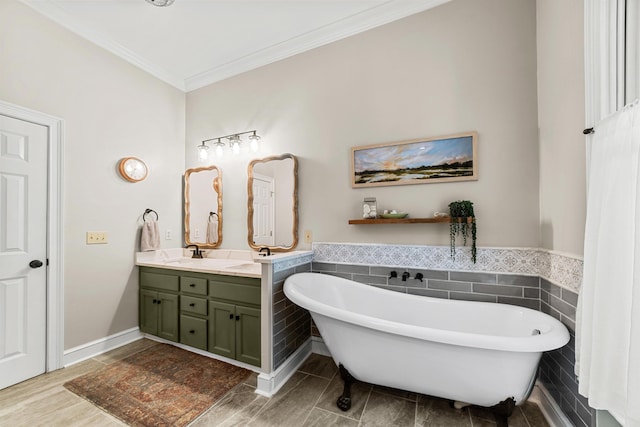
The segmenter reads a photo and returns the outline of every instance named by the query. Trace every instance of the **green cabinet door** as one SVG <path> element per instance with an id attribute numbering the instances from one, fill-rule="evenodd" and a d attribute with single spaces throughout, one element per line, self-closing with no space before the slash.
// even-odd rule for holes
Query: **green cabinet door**
<path id="1" fill-rule="evenodd" d="M 235 339 L 236 338 L 235 331 L 235 305 L 215 301 L 209 301 L 209 309 L 208 348 L 210 352 L 223 356 L 234 359 L 236 354 L 235 347 L 236 346 Z"/>
<path id="2" fill-rule="evenodd" d="M 158 292 L 142 289 L 140 290 L 139 309 L 139 320 L 140 330 L 143 332 L 155 335 L 157 334 L 158 326 L 158 307 L 157 303 L 158 297 Z"/>
<path id="3" fill-rule="evenodd" d="M 182 314 L 180 317 L 180 342 L 187 345 L 207 351 L 207 319 L 194 317 Z"/>
<path id="4" fill-rule="evenodd" d="M 260 367 L 261 343 L 260 310 L 258 309 L 241 306 L 236 306 L 236 327 L 235 331 L 236 335 L 236 360 Z"/>
<path id="5" fill-rule="evenodd" d="M 156 335 L 165 339 L 176 342 L 178 341 L 179 327 L 179 312 L 178 295 L 159 292 L 158 295 L 158 330 Z"/>

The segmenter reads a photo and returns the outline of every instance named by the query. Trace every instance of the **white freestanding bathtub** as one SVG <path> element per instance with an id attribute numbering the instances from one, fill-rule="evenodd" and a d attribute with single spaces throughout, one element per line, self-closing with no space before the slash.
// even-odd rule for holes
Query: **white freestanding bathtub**
<path id="1" fill-rule="evenodd" d="M 518 405 L 527 399 L 535 381 L 538 364 L 542 352 L 558 348 L 569 342 L 569 335 L 565 326 L 549 315 L 530 309 L 504 304 L 450 300 L 411 295 L 385 290 L 329 275 L 316 273 L 299 273 L 286 278 L 283 291 L 292 302 L 309 310 L 336 364 L 341 365 L 357 380 L 488 407 L 497 405 L 509 398 Z"/>

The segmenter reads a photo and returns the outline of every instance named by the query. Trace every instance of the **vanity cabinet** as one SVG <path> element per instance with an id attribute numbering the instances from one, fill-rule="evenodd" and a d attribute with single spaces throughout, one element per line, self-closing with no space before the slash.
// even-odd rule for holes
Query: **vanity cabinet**
<path id="1" fill-rule="evenodd" d="M 139 320 L 140 331 L 158 336 L 166 340 L 177 342 L 179 334 L 178 327 L 179 323 L 178 314 L 179 314 L 178 303 L 179 299 L 178 294 L 179 285 L 178 278 L 174 276 L 149 272 L 141 272 L 140 277 Z"/>
<path id="2" fill-rule="evenodd" d="M 209 280 L 209 288 L 209 347 L 210 352 L 251 364 L 260 366 L 260 297 L 261 289 L 258 282 L 254 280 L 245 278 L 237 278 L 232 282 L 226 278 L 219 280 Z"/>
<path id="3" fill-rule="evenodd" d="M 145 267 L 140 267 L 140 331 L 256 366 L 260 366 L 261 338 L 261 315 L 260 304 L 261 292 L 260 279 Z"/>
<path id="4" fill-rule="evenodd" d="M 212 300 L 209 304 L 209 351 L 216 354 L 254 365 L 260 366 L 260 310 L 255 308 L 240 305 L 236 305 Z"/>

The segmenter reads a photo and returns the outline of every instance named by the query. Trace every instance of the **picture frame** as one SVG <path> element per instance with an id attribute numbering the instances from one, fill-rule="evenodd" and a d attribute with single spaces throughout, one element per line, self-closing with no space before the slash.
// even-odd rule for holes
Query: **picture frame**
<path id="1" fill-rule="evenodd" d="M 434 183 L 478 180 L 477 161 L 477 132 L 471 131 L 455 134 L 435 137 L 421 138 L 397 142 L 351 147 L 351 182 L 353 188 Z"/>

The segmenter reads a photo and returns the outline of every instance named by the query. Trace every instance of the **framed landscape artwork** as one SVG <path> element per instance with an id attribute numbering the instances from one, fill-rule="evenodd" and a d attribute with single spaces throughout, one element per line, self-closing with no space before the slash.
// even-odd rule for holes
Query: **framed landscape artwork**
<path id="1" fill-rule="evenodd" d="M 373 145 L 352 147 L 351 152 L 352 188 L 379 186 L 402 185 L 458 181 L 477 180 L 477 132 L 467 132 L 452 135 Z"/>

